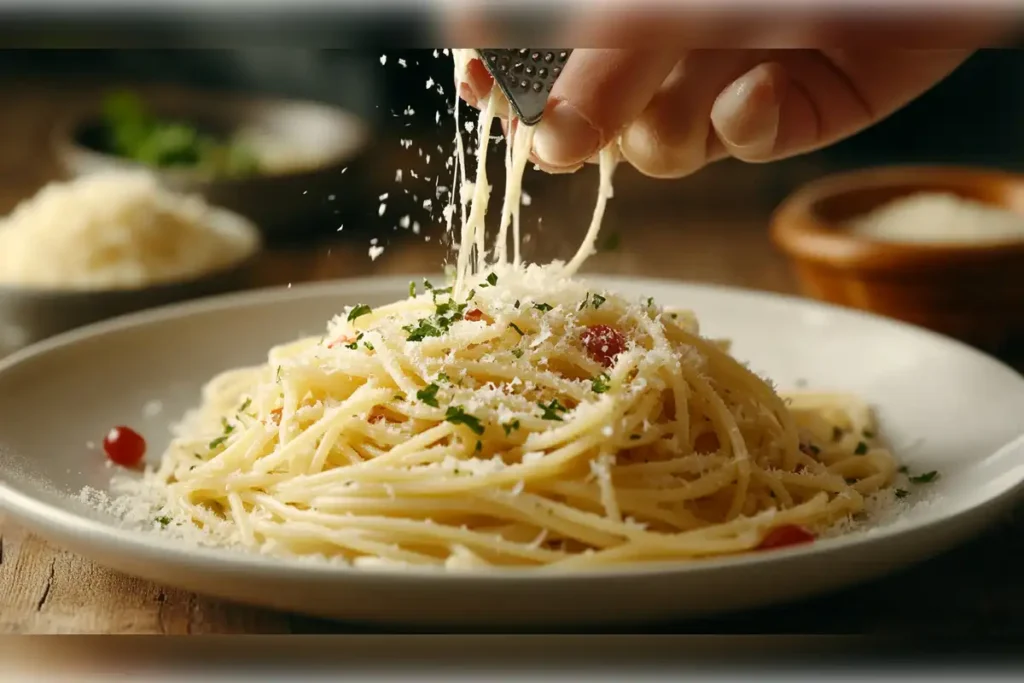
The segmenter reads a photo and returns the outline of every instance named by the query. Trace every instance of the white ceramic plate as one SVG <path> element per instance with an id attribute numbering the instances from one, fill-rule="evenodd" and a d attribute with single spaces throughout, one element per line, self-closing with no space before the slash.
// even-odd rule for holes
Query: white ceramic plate
<path id="1" fill-rule="evenodd" d="M 442 623 L 607 622 L 686 616 L 758 606 L 822 592 L 876 576 L 938 552 L 974 534 L 1009 502 L 1024 479 L 1024 442 L 1014 440 L 1024 432 L 1024 379 L 1011 369 L 963 345 L 919 329 L 859 313 L 774 295 L 661 281 L 601 278 L 606 285 L 632 296 L 655 296 L 659 302 L 694 308 L 707 334 L 735 339 L 734 353 L 785 388 L 807 381 L 813 388 L 853 391 L 865 396 L 879 412 L 883 432 L 912 471 L 940 470 L 941 478 L 926 487 L 928 500 L 905 499 L 913 504 L 896 522 L 872 530 L 791 549 L 696 563 L 647 565 L 588 574 L 441 574 L 425 571 L 366 571 L 271 559 L 238 551 L 199 549 L 149 533 L 128 530 L 74 498 L 84 486 L 105 489 L 111 475 L 101 451 L 86 448 L 115 424 L 132 424 L 145 434 L 154 460 L 167 444 L 169 425 L 198 401 L 200 386 L 219 370 L 262 361 L 271 345 L 324 330 L 326 321 L 347 303 L 385 304 L 406 294 L 408 278 L 351 281 L 222 297 L 139 314 L 63 335 L 0 362 L 0 504 L 14 518 L 58 544 L 108 566 L 155 581 L 239 601 L 333 617 L 386 622 Z"/>

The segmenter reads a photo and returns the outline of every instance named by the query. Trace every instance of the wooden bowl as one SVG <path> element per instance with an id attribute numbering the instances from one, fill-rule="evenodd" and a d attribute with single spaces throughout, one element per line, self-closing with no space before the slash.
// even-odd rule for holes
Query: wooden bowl
<path id="1" fill-rule="evenodd" d="M 152 169 L 169 189 L 202 196 L 212 205 L 226 208 L 250 219 L 270 238 L 287 238 L 302 230 L 308 232 L 337 226 L 337 214 L 362 194 L 360 166 L 370 139 L 370 129 L 361 119 L 346 111 L 321 103 L 259 98 L 172 86 L 140 86 L 110 89 L 132 91 L 156 116 L 187 121 L 227 133 L 245 128 L 273 138 L 277 144 L 302 156 L 301 163 L 291 168 L 238 178 L 206 176 L 189 169 Z M 66 175 L 73 177 L 97 171 L 136 166 L 136 162 L 106 153 L 96 147 L 102 128 L 101 108 L 104 92 L 97 92 L 94 100 L 68 111 L 55 127 L 51 138 L 57 158 Z"/>
<path id="2" fill-rule="evenodd" d="M 847 222 L 899 197 L 925 192 L 948 193 L 1024 214 L 1024 176 L 993 170 L 951 167 L 893 167 L 838 174 L 806 185 L 783 202 L 772 217 L 771 234 L 776 245 L 790 258 L 803 293 L 821 300 L 885 315 L 940 332 L 993 352 L 1024 340 L 1024 240 L 998 243 L 896 243 L 859 236 L 844 229 Z"/>

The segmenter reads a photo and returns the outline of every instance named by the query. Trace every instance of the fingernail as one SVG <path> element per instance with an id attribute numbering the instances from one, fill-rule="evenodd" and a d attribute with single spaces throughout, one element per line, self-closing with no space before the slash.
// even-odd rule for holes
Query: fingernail
<path id="1" fill-rule="evenodd" d="M 559 101 L 547 111 L 537 128 L 534 140 L 534 150 L 538 158 L 546 166 L 560 168 L 578 166 L 599 150 L 601 142 L 600 134 L 573 106 L 564 101 Z"/>
<path id="2" fill-rule="evenodd" d="M 769 152 L 774 147 L 779 128 L 779 96 L 775 89 L 774 82 L 767 70 L 758 67 L 736 80 L 721 93 L 712 107 L 711 120 L 718 135 L 726 145 L 745 150 Z"/>

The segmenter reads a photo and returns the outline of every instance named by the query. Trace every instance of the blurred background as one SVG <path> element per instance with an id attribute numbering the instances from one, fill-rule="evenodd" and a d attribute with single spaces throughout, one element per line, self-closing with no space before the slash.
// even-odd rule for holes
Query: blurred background
<path id="1" fill-rule="evenodd" d="M 318 135 L 341 140 L 325 158 L 289 181 L 248 187 L 246 179 L 228 179 L 212 193 L 212 200 L 251 217 L 265 234 L 267 245 L 251 283 L 259 286 L 364 275 L 439 271 L 445 251 L 438 187 L 451 186 L 450 157 L 454 127 L 450 111 L 454 101 L 451 58 L 432 50 L 387 51 L 275 49 L 243 50 L 0 50 L 0 213 L 6 213 L 52 180 L 77 173 L 96 160 L 81 152 L 88 142 L 87 120 L 119 91 L 187 108 L 239 99 L 279 120 L 286 149 L 297 135 L 316 148 Z M 632 273 L 783 291 L 795 288 L 786 260 L 769 244 L 768 221 L 777 204 L 802 184 L 836 171 L 890 164 L 945 163 L 1024 171 L 1024 87 L 1024 51 L 981 50 L 942 84 L 878 126 L 820 152 L 766 166 L 723 161 L 689 178 L 671 181 L 645 179 L 627 168 L 620 169 L 605 225 L 605 250 L 587 266 L 591 272 Z M 538 260 L 571 254 L 586 228 L 596 187 L 596 167 L 568 176 L 526 175 L 525 188 L 532 202 L 524 212 L 527 256 Z M 327 105 L 310 113 L 313 123 L 276 114 L 273 107 L 292 100 Z"/>

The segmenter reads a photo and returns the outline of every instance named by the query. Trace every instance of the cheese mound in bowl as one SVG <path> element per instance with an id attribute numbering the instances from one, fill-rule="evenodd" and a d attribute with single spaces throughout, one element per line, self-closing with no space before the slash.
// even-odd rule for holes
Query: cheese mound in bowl
<path id="1" fill-rule="evenodd" d="M 181 195 L 162 188 L 151 174 L 134 171 L 114 171 L 82 177 L 71 182 L 51 184 L 17 207 L 11 215 L 0 221 L 0 286 L 52 290 L 71 289 L 80 290 L 137 289 L 159 284 L 188 281 L 228 268 L 254 255 L 260 244 L 258 231 L 246 219 L 224 210 L 207 205 L 200 197 Z"/>
<path id="2" fill-rule="evenodd" d="M 175 193 L 163 188 L 152 174 L 136 171 L 113 171 L 84 176 L 72 181 L 51 184 L 0 220 L 0 356 L 47 337 L 100 320 L 169 303 L 236 290 L 248 285 L 250 271 L 261 246 L 259 230 L 247 220 L 233 213 L 207 204 L 202 198 Z"/>

